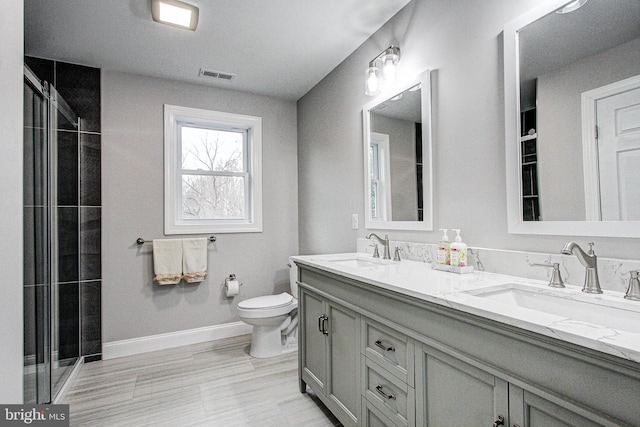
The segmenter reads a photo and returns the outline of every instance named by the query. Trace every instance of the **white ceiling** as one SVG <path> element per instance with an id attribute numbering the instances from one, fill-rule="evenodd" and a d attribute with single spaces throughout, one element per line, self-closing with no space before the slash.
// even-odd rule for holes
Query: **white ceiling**
<path id="1" fill-rule="evenodd" d="M 193 32 L 163 25 L 152 21 L 149 0 L 25 0 L 25 54 L 131 73 L 174 79 L 296 100 L 300 98 L 339 64 L 403 7 L 410 0 L 187 0 L 200 8 L 200 18 L 197 30 Z M 236 78 L 231 83 L 198 76 L 201 68 L 235 74 Z M 367 64 L 363 62 L 363 76 Z"/>

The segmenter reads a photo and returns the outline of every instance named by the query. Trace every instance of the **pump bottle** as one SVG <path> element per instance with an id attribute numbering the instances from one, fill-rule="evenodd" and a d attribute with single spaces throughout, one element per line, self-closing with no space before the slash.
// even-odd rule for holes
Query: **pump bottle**
<path id="1" fill-rule="evenodd" d="M 453 229 L 457 234 L 455 240 L 455 242 L 450 245 L 450 265 L 455 266 L 462 267 L 467 266 L 467 246 L 462 240 L 460 234 L 460 229 Z"/>
<path id="2" fill-rule="evenodd" d="M 443 265 L 450 265 L 450 246 L 449 239 L 447 233 L 448 229 L 438 229 L 444 233 L 438 245 L 437 254 L 437 263 Z"/>

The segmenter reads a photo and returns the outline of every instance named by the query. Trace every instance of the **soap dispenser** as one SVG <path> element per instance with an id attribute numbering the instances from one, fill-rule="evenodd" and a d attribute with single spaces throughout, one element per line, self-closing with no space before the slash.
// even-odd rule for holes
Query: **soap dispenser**
<path id="1" fill-rule="evenodd" d="M 447 233 L 448 229 L 438 229 L 444 233 L 438 245 L 437 254 L 437 263 L 443 265 L 450 265 L 450 246 L 449 239 Z"/>
<path id="2" fill-rule="evenodd" d="M 450 245 L 450 265 L 455 266 L 462 267 L 467 266 L 467 246 L 462 240 L 460 234 L 461 229 L 453 229 L 457 234 L 455 240 L 455 242 Z"/>

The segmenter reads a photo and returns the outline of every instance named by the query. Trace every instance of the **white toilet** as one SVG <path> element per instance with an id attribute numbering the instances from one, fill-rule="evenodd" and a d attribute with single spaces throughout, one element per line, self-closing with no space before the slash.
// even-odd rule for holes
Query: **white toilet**
<path id="1" fill-rule="evenodd" d="M 298 280 L 298 270 L 293 261 L 289 259 L 290 283 L 291 294 L 285 292 L 277 295 L 264 296 L 247 299 L 238 304 L 238 313 L 241 320 L 246 323 L 253 326 L 250 355 L 257 358 L 268 358 L 297 350 L 298 302 L 298 290 L 296 281 Z"/>

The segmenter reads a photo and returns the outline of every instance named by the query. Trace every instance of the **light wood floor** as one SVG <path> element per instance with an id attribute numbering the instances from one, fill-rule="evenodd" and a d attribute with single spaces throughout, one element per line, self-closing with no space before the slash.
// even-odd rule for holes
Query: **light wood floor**
<path id="1" fill-rule="evenodd" d="M 237 426 L 259 427 L 266 426 L 296 426 L 313 427 L 341 425 L 328 411 L 310 390 L 306 394 L 299 393 L 297 375 L 297 353 L 266 359 L 255 359 L 248 355 L 250 335 L 228 339 L 85 364 L 62 403 L 70 404 L 71 426 L 214 426 L 218 427 Z"/>

